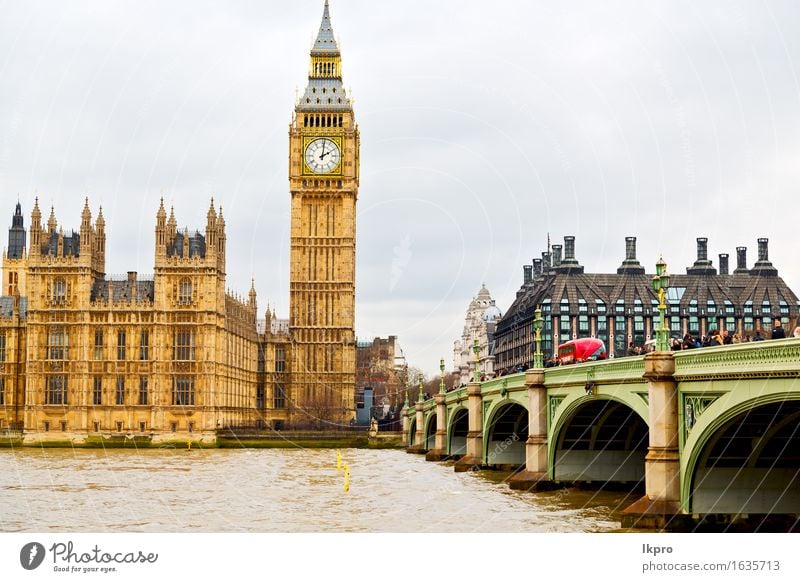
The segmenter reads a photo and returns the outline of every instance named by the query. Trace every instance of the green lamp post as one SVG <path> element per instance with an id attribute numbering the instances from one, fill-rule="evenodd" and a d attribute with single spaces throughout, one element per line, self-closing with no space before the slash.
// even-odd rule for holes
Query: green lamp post
<path id="1" fill-rule="evenodd" d="M 532 327 L 534 334 L 535 349 L 534 353 L 533 366 L 536 369 L 540 369 L 544 367 L 543 354 L 541 351 L 541 332 L 543 325 L 542 311 L 539 305 L 534 312 L 534 318 L 532 322 Z"/>
<path id="2" fill-rule="evenodd" d="M 405 393 L 405 401 L 404 406 L 405 408 L 409 408 L 410 407 L 409 392 L 409 387 L 407 386 Z"/>
<path id="3" fill-rule="evenodd" d="M 652 279 L 652 283 L 653 289 L 657 292 L 659 300 L 658 308 L 660 317 L 660 324 L 656 332 L 656 351 L 670 351 L 669 334 L 669 328 L 666 321 L 666 310 L 667 306 L 665 301 L 666 291 L 669 286 L 670 277 L 667 272 L 667 266 L 661 256 L 656 264 L 656 274 Z"/>
<path id="4" fill-rule="evenodd" d="M 445 380 L 445 363 L 444 358 L 440 358 L 440 370 L 441 374 L 440 381 L 439 393 L 443 394 L 446 393 Z"/>
<path id="5" fill-rule="evenodd" d="M 480 382 L 479 359 L 479 354 L 480 350 L 479 343 L 477 338 L 475 338 L 473 344 L 474 359 L 474 363 L 473 382 Z"/>
<path id="6" fill-rule="evenodd" d="M 418 402 L 424 402 L 423 384 L 424 378 L 422 374 L 419 374 L 418 379 L 419 387 Z"/>

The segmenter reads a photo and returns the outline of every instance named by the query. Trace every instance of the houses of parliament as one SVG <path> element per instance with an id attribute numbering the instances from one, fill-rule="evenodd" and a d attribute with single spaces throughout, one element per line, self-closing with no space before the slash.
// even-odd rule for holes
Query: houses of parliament
<path id="1" fill-rule="evenodd" d="M 27 228 L 21 204 L 16 203 L 2 264 L 2 295 L 0 299 L 0 431 L 21 433 L 24 443 L 56 441 L 85 442 L 94 438 L 144 438 L 154 442 L 189 439 L 211 442 L 227 431 L 274 428 L 334 428 L 354 419 L 355 353 L 354 312 L 355 290 L 355 210 L 359 179 L 359 133 L 341 75 L 341 55 L 333 33 L 326 0 L 320 29 L 311 50 L 308 86 L 296 103 L 289 129 L 289 181 L 291 197 L 290 304 L 289 320 L 278 320 L 272 312 L 259 319 L 255 288 L 242 300 L 226 292 L 226 225 L 222 210 L 211 201 L 204 230 L 180 230 L 172 208 L 168 213 L 162 201 L 155 213 L 153 276 L 141 277 L 135 272 L 116 278 L 107 275 L 105 256 L 107 233 L 101 208 L 94 217 L 88 200 L 84 201 L 79 229 L 69 231 L 59 224 L 53 208 L 45 222 L 37 199 Z"/>

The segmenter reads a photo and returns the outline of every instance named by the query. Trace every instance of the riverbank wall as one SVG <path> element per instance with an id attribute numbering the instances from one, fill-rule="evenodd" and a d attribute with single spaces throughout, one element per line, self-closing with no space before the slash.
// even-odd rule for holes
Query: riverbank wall
<path id="1" fill-rule="evenodd" d="M 20 431 L 0 433 L 0 448 L 38 447 L 43 448 L 201 448 L 322 448 L 342 449 L 346 448 L 387 449 L 404 447 L 401 433 L 389 432 L 371 434 L 363 430 L 346 431 L 249 431 L 242 433 L 225 431 L 218 434 L 198 433 L 184 433 L 165 435 L 147 435 L 124 433 L 85 435 L 28 435 Z"/>

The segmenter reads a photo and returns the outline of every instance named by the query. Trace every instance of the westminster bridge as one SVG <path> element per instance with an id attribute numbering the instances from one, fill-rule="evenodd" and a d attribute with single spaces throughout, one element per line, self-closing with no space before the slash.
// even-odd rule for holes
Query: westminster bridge
<path id="1" fill-rule="evenodd" d="M 663 528 L 707 518 L 729 520 L 737 517 L 778 514 L 796 519 L 800 510 L 800 339 L 791 338 L 621 358 L 524 372 L 466 386 L 405 407 L 403 413 L 403 434 L 410 453 L 421 453 L 434 462 L 453 458 L 457 472 L 478 467 L 516 470 L 509 483 L 512 488 L 534 490 L 581 483 L 645 485 L 645 495 L 623 512 L 623 526 Z"/>

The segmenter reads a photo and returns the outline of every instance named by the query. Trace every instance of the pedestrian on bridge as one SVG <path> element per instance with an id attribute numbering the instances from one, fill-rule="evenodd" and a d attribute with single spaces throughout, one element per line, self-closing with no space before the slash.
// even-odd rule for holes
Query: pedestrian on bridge
<path id="1" fill-rule="evenodd" d="M 785 332 L 781 324 L 781 320 L 776 318 L 774 321 L 774 325 L 771 338 L 774 339 L 783 339 L 786 337 Z"/>

